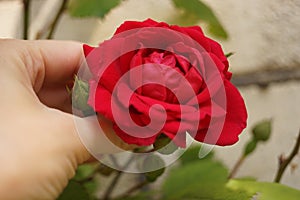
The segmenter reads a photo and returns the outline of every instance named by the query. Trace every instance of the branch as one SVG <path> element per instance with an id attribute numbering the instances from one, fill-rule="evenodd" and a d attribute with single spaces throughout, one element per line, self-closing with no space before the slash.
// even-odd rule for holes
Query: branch
<path id="1" fill-rule="evenodd" d="M 293 67 L 287 67 L 279 69 L 274 69 L 266 70 L 268 69 L 263 70 L 259 70 L 254 72 L 250 72 L 239 74 L 233 75 L 232 79 L 232 83 L 236 86 L 240 87 L 245 86 L 253 85 L 257 85 L 261 87 L 266 87 L 271 83 L 282 82 L 292 80 L 300 80 L 300 69 L 297 65 Z"/>
<path id="2" fill-rule="evenodd" d="M 120 169 L 120 166 L 116 159 L 113 155 L 109 155 L 109 157 L 114 165 L 119 169 Z"/>
<path id="3" fill-rule="evenodd" d="M 147 180 L 143 180 L 145 181 L 142 181 L 135 185 L 129 189 L 122 195 L 119 197 L 118 198 L 118 199 L 122 199 L 127 198 L 131 194 L 136 191 L 142 188 L 149 183 Z"/>
<path id="4" fill-rule="evenodd" d="M 123 171 L 118 171 L 116 175 L 107 189 L 104 195 L 103 200 L 109 200 L 110 198 L 110 196 L 113 191 L 113 190 L 121 177 L 123 173 Z"/>
<path id="5" fill-rule="evenodd" d="M 242 155 L 238 160 L 234 166 L 228 177 L 228 179 L 229 179 L 233 178 L 236 174 L 238 170 L 244 161 L 246 157 L 247 156 Z"/>
<path id="6" fill-rule="evenodd" d="M 285 170 L 290 163 L 297 154 L 298 154 L 300 146 L 300 131 L 299 129 L 299 134 L 297 140 L 297 141 L 291 153 L 288 157 L 289 158 L 284 159 L 280 159 L 279 162 L 279 168 L 277 172 L 276 176 L 274 180 L 274 182 L 279 183 L 281 179 L 283 174 L 284 174 Z"/>
<path id="7" fill-rule="evenodd" d="M 28 30 L 29 26 L 30 10 L 30 0 L 23 0 L 23 39 L 28 39 Z"/>
<path id="8" fill-rule="evenodd" d="M 113 191 L 113 190 L 121 177 L 123 175 L 123 171 L 121 171 L 127 169 L 131 162 L 133 158 L 133 157 L 134 156 L 130 157 L 123 167 L 122 170 L 118 171 L 116 175 L 109 186 L 108 187 L 104 194 L 103 200 L 109 200 L 110 198 L 110 196 Z"/>
<path id="9" fill-rule="evenodd" d="M 47 34 L 50 26 L 54 20 L 55 16 L 60 8 L 62 3 L 62 0 L 43 0 L 43 3 L 37 12 L 35 18 L 31 20 L 29 31 L 30 29 L 30 32 L 29 39 L 42 39 L 46 32 Z"/>
<path id="10" fill-rule="evenodd" d="M 63 1 L 59 10 L 57 13 L 57 14 L 54 19 L 50 26 L 50 29 L 48 34 L 47 39 L 51 39 L 58 23 L 58 22 L 62 15 L 66 7 L 68 0 L 63 0 Z"/>

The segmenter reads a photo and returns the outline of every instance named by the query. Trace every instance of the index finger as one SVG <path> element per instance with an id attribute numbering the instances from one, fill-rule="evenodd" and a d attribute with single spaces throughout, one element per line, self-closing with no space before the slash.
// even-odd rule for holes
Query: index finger
<path id="1" fill-rule="evenodd" d="M 69 83 L 73 80 L 74 76 L 77 72 L 83 59 L 82 44 L 77 42 L 67 41 L 42 40 L 36 41 L 29 41 L 10 39 L 0 39 L 0 60 L 3 73 L 1 71 L 1 79 L 8 79 L 13 83 L 21 83 L 21 89 L 23 89 L 23 85 L 31 91 L 37 93 L 41 102 L 50 107 L 57 108 L 64 110 L 70 110 L 70 97 L 65 87 Z M 17 90 L 15 86 L 13 90 Z M 69 109 L 61 109 L 66 107 Z"/>
<path id="2" fill-rule="evenodd" d="M 54 41 L 46 40 L 42 41 L 41 40 L 37 41 L 32 41 L 32 45 L 36 47 L 41 55 L 40 60 L 41 58 L 44 65 L 44 79 L 43 84 L 49 84 L 64 83 L 74 78 L 74 74 L 76 74 L 84 57 L 82 51 L 82 44 L 77 42 L 71 41 Z"/>
<path id="3" fill-rule="evenodd" d="M 66 82 L 68 80 L 72 80 L 74 75 L 78 70 L 83 57 L 82 48 L 82 44 L 77 42 L 69 41 L 40 40 L 33 41 L 29 41 L 10 39 L 0 39 L 0 45 L 1 59 L 8 68 L 18 68 L 17 72 L 23 72 L 19 74 L 20 78 L 26 79 L 22 73 L 27 72 L 31 82 L 31 86 L 36 89 L 41 87 L 45 84 L 53 84 Z"/>

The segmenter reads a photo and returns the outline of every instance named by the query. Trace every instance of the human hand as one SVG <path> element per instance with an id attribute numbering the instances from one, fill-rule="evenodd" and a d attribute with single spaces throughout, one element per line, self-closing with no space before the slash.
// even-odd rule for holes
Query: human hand
<path id="1" fill-rule="evenodd" d="M 8 40 L 0 40 L 0 158 L 0 199 L 55 199 L 62 191 L 67 184 L 69 179 L 74 176 L 75 171 L 78 165 L 89 159 L 90 155 L 78 137 L 71 112 L 71 100 L 69 95 L 66 90 L 66 85 L 71 82 L 80 65 L 82 57 L 82 48 L 81 44 L 73 42 L 57 41 L 30 41 Z"/>

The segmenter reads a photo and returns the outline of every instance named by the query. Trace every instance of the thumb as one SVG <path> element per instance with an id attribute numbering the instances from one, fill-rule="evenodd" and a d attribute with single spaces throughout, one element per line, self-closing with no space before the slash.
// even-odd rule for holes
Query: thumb
<path id="1" fill-rule="evenodd" d="M 59 146 L 58 149 L 61 149 L 60 153 L 66 156 L 72 160 L 72 164 L 76 169 L 77 165 L 81 164 L 89 159 L 90 159 L 91 155 L 84 144 L 83 143 L 78 132 L 78 129 L 76 125 L 77 117 L 71 114 L 60 111 L 55 109 L 50 108 L 46 108 L 51 112 L 47 112 L 52 115 L 54 117 L 50 117 L 55 121 L 52 121 L 53 125 L 53 126 L 57 126 L 58 131 L 57 140 L 56 140 Z"/>
<path id="2" fill-rule="evenodd" d="M 99 160 L 103 154 L 109 154 L 118 153 L 137 147 L 134 145 L 129 145 L 121 141 L 115 133 L 110 122 L 102 117 L 96 116 L 97 115 L 83 118 L 67 113 L 54 109 L 49 108 L 53 114 L 56 114 L 55 119 L 60 130 L 59 141 L 61 148 L 64 149 L 62 153 L 65 154 L 70 154 L 70 152 L 73 152 L 74 161 L 76 165 L 80 164 L 90 159 L 91 155 Z"/>
<path id="3" fill-rule="evenodd" d="M 102 117 L 96 115 L 83 118 L 78 117 L 73 115 L 73 118 L 76 131 L 82 145 L 96 158 L 100 159 L 103 154 L 107 154 L 120 153 L 120 152 L 135 148 L 135 145 L 130 145 L 123 142 L 116 135 L 113 129 L 111 122 Z"/>

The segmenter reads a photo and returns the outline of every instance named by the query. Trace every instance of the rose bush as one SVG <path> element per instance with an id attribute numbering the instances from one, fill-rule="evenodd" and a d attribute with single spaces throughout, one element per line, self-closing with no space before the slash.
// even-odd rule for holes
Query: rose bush
<path id="1" fill-rule="evenodd" d="M 97 47 L 83 46 L 86 59 L 92 75 L 89 81 L 90 90 L 88 103 L 98 115 L 102 115 L 112 122 L 115 133 L 124 141 L 129 144 L 144 145 L 152 145 L 159 135 L 163 134 L 173 140 L 178 146 L 185 146 L 186 140 L 186 133 L 195 133 L 191 135 L 197 141 L 221 145 L 231 145 L 238 141 L 238 136 L 246 126 L 247 114 L 243 99 L 238 91 L 230 81 L 231 75 L 228 71 L 229 63 L 220 45 L 215 41 L 205 36 L 199 26 L 185 27 L 175 26 L 149 19 L 142 22 L 126 21 L 117 29 L 112 39 L 104 42 Z M 158 123 L 165 118 L 162 128 L 154 133 L 141 132 L 139 136 L 128 133 L 135 128 L 129 121 L 133 120 L 138 126 L 145 127 L 152 121 Z M 161 105 L 165 111 L 154 109 L 152 119 L 149 115 L 149 110 L 155 104 Z M 130 73 L 124 84 L 118 84 L 118 81 L 128 73 Z M 131 94 L 129 104 L 122 98 L 127 94 Z M 130 75 L 131 70 L 136 69 L 143 65 L 137 73 Z M 175 37 L 170 34 L 160 30 L 166 30 L 174 32 Z M 201 47 L 196 49 L 194 42 Z M 223 91 L 225 96 L 220 98 Z M 114 59 L 113 55 L 120 55 Z M 129 52 L 123 49 L 131 49 Z M 188 88 L 192 87 L 192 93 Z M 125 131 L 123 127 L 128 127 Z"/>

